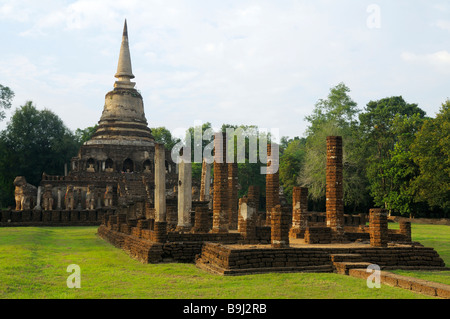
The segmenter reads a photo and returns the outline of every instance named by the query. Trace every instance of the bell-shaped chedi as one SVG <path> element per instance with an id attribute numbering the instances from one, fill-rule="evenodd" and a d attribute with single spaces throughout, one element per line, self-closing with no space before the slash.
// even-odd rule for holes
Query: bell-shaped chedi
<path id="1" fill-rule="evenodd" d="M 154 139 L 148 126 L 144 111 L 143 99 L 140 93 L 134 88 L 136 83 L 130 81 L 135 77 L 132 72 L 131 60 L 129 47 L 127 26 L 126 19 L 125 21 L 116 76 L 117 80 L 114 85 L 114 89 L 106 94 L 103 112 L 99 122 L 98 128 L 90 141 L 86 142 L 86 145 L 100 144 L 143 145 L 154 145 Z"/>

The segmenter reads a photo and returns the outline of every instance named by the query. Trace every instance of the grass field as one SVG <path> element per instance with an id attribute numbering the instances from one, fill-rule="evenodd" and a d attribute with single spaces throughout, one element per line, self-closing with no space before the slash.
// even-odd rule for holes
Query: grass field
<path id="1" fill-rule="evenodd" d="M 444 260 L 446 267 L 450 267 L 450 226 L 446 225 L 434 225 L 412 224 L 412 240 L 419 242 L 428 247 L 432 247 L 439 253 L 440 257 Z M 423 271 L 417 272 L 399 270 L 395 270 L 394 273 L 402 275 L 420 278 L 426 280 L 443 283 L 450 285 L 450 272 L 427 272 Z M 389 224 L 389 228 L 398 229 L 398 224 Z"/>
<path id="2" fill-rule="evenodd" d="M 6 299 L 31 298 L 97 298 L 196 299 L 200 298 L 209 299 L 312 299 L 400 299 L 431 298 L 401 289 L 384 286 L 380 289 L 368 289 L 364 280 L 335 274 L 309 274 L 305 273 L 289 274 L 271 274 L 229 277 L 216 276 L 197 269 L 194 264 L 168 264 L 146 265 L 132 259 L 124 252 L 96 236 L 96 227 L 32 228 L 0 228 L 0 298 Z M 446 226 L 413 225 L 414 239 L 435 248 L 445 260 L 446 264 L 450 266 L 450 227 Z M 81 289 L 67 289 L 66 280 L 70 274 L 66 270 L 70 264 L 78 264 L 81 270 Z M 441 282 L 449 283 L 449 272 L 437 274 L 413 273 L 413 275 L 425 277 L 431 276 Z"/>

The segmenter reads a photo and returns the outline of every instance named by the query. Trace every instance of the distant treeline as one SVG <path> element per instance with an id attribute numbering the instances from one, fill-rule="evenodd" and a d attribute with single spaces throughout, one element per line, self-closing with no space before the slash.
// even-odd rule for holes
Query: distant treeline
<path id="1" fill-rule="evenodd" d="M 291 201 L 293 186 L 309 187 L 309 209 L 316 211 L 325 211 L 325 200 L 326 136 L 343 136 L 344 184 L 344 200 L 346 213 L 366 212 L 373 207 L 385 207 L 391 214 L 411 217 L 450 217 L 450 100 L 444 101 L 438 114 L 431 119 L 417 104 L 407 103 L 400 95 L 369 102 L 362 110 L 349 96 L 350 90 L 343 82 L 330 89 L 327 98 L 318 100 L 311 114 L 306 117 L 309 125 L 303 137 L 280 137 L 280 183 L 287 201 Z M 97 126 L 78 129 L 74 132 L 68 129 L 59 117 L 49 110 L 38 110 L 29 100 L 14 112 L 5 130 L 0 132 L 0 203 L 3 208 L 13 205 L 13 181 L 15 176 L 24 175 L 28 182 L 35 185 L 39 183 L 43 173 L 63 175 L 64 164 L 77 154 L 79 147 L 92 136 Z M 260 167 L 266 163 L 249 163 L 249 150 L 247 137 L 245 163 L 239 163 L 239 196 L 245 195 L 250 185 L 260 186 L 262 204 L 265 196 L 265 175 L 261 174 Z M 180 141 L 165 127 L 151 128 L 156 141 L 171 149 Z M 0 85 L 0 120 L 4 119 L 3 110 L 9 108 L 14 94 L 9 88 Z M 257 127 L 252 125 L 236 125 L 222 124 L 222 132 L 229 128 L 241 128 L 246 132 L 261 137 Z M 203 132 L 211 128 L 210 122 L 198 127 L 191 127 L 188 131 L 193 140 L 191 145 L 194 150 L 194 130 Z M 202 163 L 193 163 L 193 178 L 200 179 Z M 202 140 L 202 149 L 211 144 L 212 140 Z"/>

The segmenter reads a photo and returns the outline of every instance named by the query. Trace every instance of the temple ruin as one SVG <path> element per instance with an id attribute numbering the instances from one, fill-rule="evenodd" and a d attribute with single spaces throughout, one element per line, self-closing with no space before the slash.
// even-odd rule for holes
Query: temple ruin
<path id="1" fill-rule="evenodd" d="M 155 142 L 145 117 L 142 96 L 134 87 L 129 48 L 127 26 L 125 21 L 114 89 L 106 94 L 104 108 L 96 133 L 80 149 L 78 155 L 72 159 L 69 172 L 63 176 L 51 176 L 43 174 L 42 182 L 36 190 L 22 178 L 16 179 L 16 209 L 2 212 L 0 226 L 53 225 L 98 225 L 98 235 L 143 263 L 177 262 L 194 263 L 200 268 L 217 274 L 230 275 L 271 272 L 333 272 L 348 273 L 349 269 L 365 267 L 369 264 L 377 264 L 383 269 L 441 269 L 446 265 L 434 249 L 425 247 L 411 240 L 411 224 L 401 222 L 399 230 L 388 230 L 386 211 L 373 208 L 368 215 L 345 214 L 343 200 L 343 139 L 338 136 L 327 137 L 326 196 L 326 212 L 309 212 L 308 207 L 308 188 L 295 186 L 291 205 L 282 199 L 279 182 L 276 143 L 267 145 L 268 160 L 265 191 L 250 185 L 246 196 L 238 198 L 238 163 L 227 163 L 226 134 L 219 132 L 214 135 L 214 163 L 203 161 L 200 185 L 193 185 L 191 162 L 182 158 L 178 163 L 172 162 L 170 150 Z M 260 205 L 260 194 L 265 192 L 266 204 Z"/>

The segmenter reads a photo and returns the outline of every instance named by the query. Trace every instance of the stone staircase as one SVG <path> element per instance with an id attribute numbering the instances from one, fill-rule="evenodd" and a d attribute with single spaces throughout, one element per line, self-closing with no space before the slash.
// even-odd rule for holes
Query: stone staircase
<path id="1" fill-rule="evenodd" d="M 366 269 L 371 263 L 363 261 L 361 254 L 331 254 L 330 257 L 333 267 L 333 269 L 336 273 L 344 275 L 349 275 L 349 269 Z"/>

